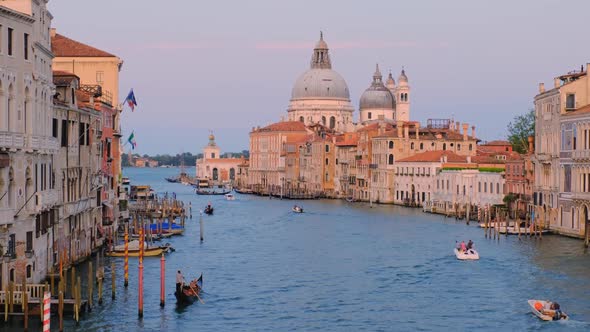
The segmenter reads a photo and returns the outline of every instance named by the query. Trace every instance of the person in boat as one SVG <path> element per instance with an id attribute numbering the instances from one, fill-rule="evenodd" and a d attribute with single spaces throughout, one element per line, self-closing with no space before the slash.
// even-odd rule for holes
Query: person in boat
<path id="1" fill-rule="evenodd" d="M 464 241 L 461 241 L 460 245 L 462 253 L 463 252 L 467 251 L 466 250 L 466 245 Z"/>
<path id="2" fill-rule="evenodd" d="M 459 242 L 458 241 L 454 241 L 456 242 L 455 248 L 459 251 L 461 250 L 461 246 Z"/>
<path id="3" fill-rule="evenodd" d="M 562 311 L 561 312 L 560 305 L 556 302 L 551 302 L 550 305 L 550 312 L 549 310 L 548 314 L 553 317 L 553 320 L 560 320 L 561 318 L 565 318 L 565 316 Z"/>
<path id="4" fill-rule="evenodd" d="M 467 244 L 466 249 L 469 250 L 473 248 L 473 244 L 472 240 L 469 240 Z"/>
<path id="5" fill-rule="evenodd" d="M 178 270 L 176 276 L 176 292 L 179 293 L 181 292 L 184 280 L 184 277 L 180 270 Z"/>

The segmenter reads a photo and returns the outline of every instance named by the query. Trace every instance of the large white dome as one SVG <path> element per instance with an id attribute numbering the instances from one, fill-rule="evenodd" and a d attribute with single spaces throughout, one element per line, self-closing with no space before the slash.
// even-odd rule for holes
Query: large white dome
<path id="1" fill-rule="evenodd" d="M 335 99 L 350 100 L 349 89 L 343 77 L 334 70 L 326 68 L 312 68 L 301 75 L 296 81 L 292 91 L 292 100 L 301 99 Z"/>
<path id="2" fill-rule="evenodd" d="M 359 108 L 360 110 L 377 109 L 388 109 L 395 110 L 395 101 L 394 97 L 388 88 L 383 84 L 382 80 L 382 76 L 377 65 L 375 72 L 373 76 L 373 81 L 370 87 L 365 90 L 360 99 Z"/>

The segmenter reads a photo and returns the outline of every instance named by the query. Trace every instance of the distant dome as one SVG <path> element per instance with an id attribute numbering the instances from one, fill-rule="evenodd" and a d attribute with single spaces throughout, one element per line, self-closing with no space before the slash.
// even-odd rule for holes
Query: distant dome
<path id="1" fill-rule="evenodd" d="M 389 89 L 383 84 L 382 80 L 382 76 L 377 65 L 376 70 L 373 76 L 373 81 L 370 87 L 366 89 L 364 93 L 361 95 L 359 107 L 360 110 L 375 109 L 395 109 L 395 101 L 393 96 Z"/>
<path id="2" fill-rule="evenodd" d="M 292 90 L 292 100 L 301 99 L 335 99 L 350 100 L 349 89 L 343 77 L 331 68 L 331 61 L 329 55 L 329 50 L 327 45 L 323 38 L 323 34 L 320 34 L 320 39 L 315 46 L 311 62 L 311 68 L 302 74 L 296 81 Z"/>
<path id="3" fill-rule="evenodd" d="M 304 73 L 297 79 L 292 91 L 292 99 L 315 99 L 313 98 L 342 99 L 349 100 L 350 98 L 348 87 L 342 76 L 332 69 L 310 69 Z"/>
<path id="4" fill-rule="evenodd" d="M 406 83 L 408 82 L 408 78 L 407 77 L 404 69 L 402 69 L 401 73 L 398 79 L 398 82 L 401 83 Z"/>

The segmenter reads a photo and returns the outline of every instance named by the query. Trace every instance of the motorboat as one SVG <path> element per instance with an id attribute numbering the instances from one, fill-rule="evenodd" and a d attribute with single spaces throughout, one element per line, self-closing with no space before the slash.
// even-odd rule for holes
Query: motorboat
<path id="1" fill-rule="evenodd" d="M 225 194 L 225 196 L 226 200 L 231 201 L 235 200 L 235 196 L 233 194 L 229 193 L 227 194 Z"/>
<path id="2" fill-rule="evenodd" d="M 528 300 L 528 303 L 531 308 L 532 312 L 540 319 L 544 321 L 561 320 L 568 320 L 569 316 L 565 313 L 559 310 L 559 305 L 555 303 L 548 301 L 540 300 L 536 300 Z M 557 310 L 555 309 L 555 305 L 557 305 Z"/>
<path id="3" fill-rule="evenodd" d="M 466 251 L 461 251 L 456 248 L 455 247 L 454 252 L 458 260 L 479 260 L 479 256 L 478 252 L 474 249 L 467 249 Z"/>
<path id="4" fill-rule="evenodd" d="M 304 212 L 303 208 L 296 205 L 296 207 L 295 205 L 292 209 L 293 212 L 298 213 L 302 213 Z"/>

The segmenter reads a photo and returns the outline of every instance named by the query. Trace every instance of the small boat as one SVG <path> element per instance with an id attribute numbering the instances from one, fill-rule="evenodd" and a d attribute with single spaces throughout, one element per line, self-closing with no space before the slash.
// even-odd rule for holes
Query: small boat
<path id="1" fill-rule="evenodd" d="M 350 197 L 349 197 L 345 199 L 347 200 L 345 201 L 352 203 L 352 202 L 356 202 L 356 200 L 354 198 Z"/>
<path id="2" fill-rule="evenodd" d="M 143 257 L 149 257 L 160 256 L 164 253 L 169 251 L 173 248 L 168 243 L 162 246 L 149 246 L 145 242 L 144 247 Z M 128 243 L 128 257 L 139 257 L 140 253 L 139 242 L 138 240 L 133 240 Z M 107 255 L 113 257 L 125 257 L 125 244 L 115 246 L 114 251 L 107 252 Z"/>
<path id="3" fill-rule="evenodd" d="M 189 285 L 184 285 L 180 293 L 175 291 L 175 295 L 177 299 L 178 304 L 188 305 L 193 303 L 199 299 L 199 295 L 201 292 L 203 283 L 203 279 L 202 274 L 199 278 L 190 282 Z"/>
<path id="4" fill-rule="evenodd" d="M 303 208 L 300 208 L 302 207 L 296 205 L 296 207 L 295 205 L 292 209 L 293 212 L 298 213 L 302 213 L 304 212 Z"/>
<path id="5" fill-rule="evenodd" d="M 232 190 L 221 191 L 207 190 L 197 189 L 196 192 L 197 195 L 225 195 L 230 193 L 231 191 Z"/>
<path id="6" fill-rule="evenodd" d="M 567 314 L 559 310 L 551 309 L 553 303 L 548 301 L 540 300 L 528 300 L 528 303 L 531 308 L 532 312 L 539 318 L 544 321 L 561 320 L 568 320 L 569 318 Z M 556 316 L 556 311 L 558 313 Z"/>
<path id="7" fill-rule="evenodd" d="M 210 205 L 206 207 L 203 212 L 206 214 L 211 215 L 213 214 L 214 210 L 214 208 Z"/>
<path id="8" fill-rule="evenodd" d="M 251 194 L 254 192 L 250 189 L 244 189 L 234 188 L 234 191 L 240 194 Z"/>
<path id="9" fill-rule="evenodd" d="M 454 250 L 455 256 L 456 254 L 457 259 L 462 260 L 479 260 L 479 256 L 478 252 L 474 249 L 469 249 L 464 252 L 461 251 L 456 248 Z"/>
<path id="10" fill-rule="evenodd" d="M 235 200 L 235 196 L 233 194 L 229 193 L 225 195 L 226 200 L 231 201 Z"/>
<path id="11" fill-rule="evenodd" d="M 179 179 L 177 178 L 172 178 L 168 177 L 164 179 L 167 179 L 165 180 L 171 183 L 178 183 L 179 181 Z"/>

